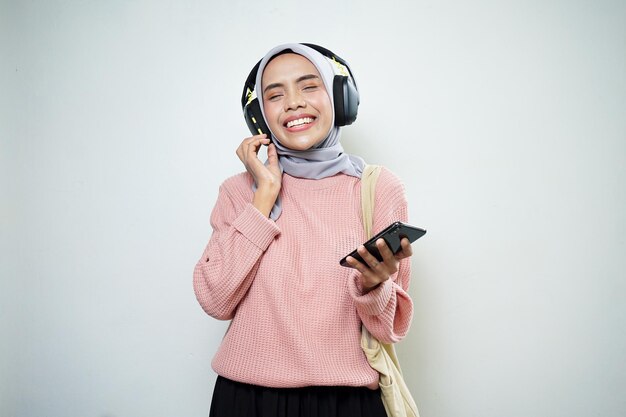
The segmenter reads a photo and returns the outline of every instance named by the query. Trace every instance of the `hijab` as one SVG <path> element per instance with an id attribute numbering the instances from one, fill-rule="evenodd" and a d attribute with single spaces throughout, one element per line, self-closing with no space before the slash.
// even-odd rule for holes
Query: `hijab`
<path id="1" fill-rule="evenodd" d="M 365 164 L 363 159 L 354 155 L 345 154 L 342 146 L 339 141 L 342 128 L 334 125 L 334 110 L 335 106 L 333 94 L 333 83 L 335 75 L 334 65 L 324 55 L 312 48 L 301 44 L 292 43 L 280 45 L 270 50 L 261 61 L 258 70 L 255 83 L 257 91 L 261 90 L 263 71 L 273 57 L 284 51 L 291 51 L 308 59 L 316 68 L 320 74 L 325 87 L 331 101 L 333 118 L 332 126 L 327 136 L 311 148 L 303 151 L 290 149 L 282 145 L 274 134 L 270 132 L 278 154 L 281 171 L 295 177 L 311 179 L 321 179 L 341 173 L 355 177 L 360 178 Z M 280 216 L 282 209 L 279 196 L 269 216 L 274 220 Z M 257 94 L 261 111 L 268 125 L 263 106 L 263 99 L 261 94 Z"/>

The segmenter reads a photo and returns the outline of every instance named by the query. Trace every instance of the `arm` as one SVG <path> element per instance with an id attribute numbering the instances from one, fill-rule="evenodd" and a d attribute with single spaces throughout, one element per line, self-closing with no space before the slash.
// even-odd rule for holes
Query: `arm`
<path id="1" fill-rule="evenodd" d="M 215 318 L 227 320 L 232 318 L 239 303 L 245 295 L 253 281 L 261 258 L 266 249 L 280 232 L 277 226 L 244 198 L 237 197 L 230 194 L 224 184 L 220 189 L 217 202 L 211 216 L 212 235 L 200 259 L 195 266 L 193 278 L 195 295 L 205 312 Z"/>
<path id="2" fill-rule="evenodd" d="M 359 252 L 366 262 L 362 264 L 353 259 L 351 264 L 355 269 L 354 281 L 351 290 L 358 314 L 366 327 L 372 335 L 383 342 L 396 342 L 405 337 L 409 329 L 413 312 L 413 303 L 407 292 L 410 280 L 410 264 L 411 248 L 407 241 L 403 241 L 403 250 L 400 254 L 393 256 L 382 240 L 379 248 L 384 258 L 384 262 L 378 263 L 363 247 Z M 382 229 L 394 221 L 407 221 L 407 205 L 403 186 L 397 177 L 387 170 L 383 170 L 377 186 L 373 230 L 377 231 Z"/>
<path id="3" fill-rule="evenodd" d="M 208 314 L 219 319 L 231 319 L 239 303 L 245 295 L 253 281 L 262 255 L 279 232 L 278 227 L 268 217 L 281 188 L 281 173 L 275 147 L 265 135 L 256 135 L 243 140 L 235 152 L 244 165 L 253 182 L 258 186 L 252 195 L 252 183 L 238 184 L 236 178 L 226 182 L 220 189 L 219 197 L 211 217 L 213 234 L 201 258 L 194 269 L 194 290 L 199 303 Z M 268 144 L 268 165 L 263 164 L 258 158 L 259 147 Z"/>
<path id="4" fill-rule="evenodd" d="M 253 136 L 245 139 L 237 149 L 236 153 L 248 172 L 252 177 L 257 187 L 251 204 L 263 214 L 268 217 L 280 191 L 282 174 L 278 162 L 278 157 L 275 146 L 265 134 Z M 259 148 L 264 145 L 268 146 L 267 154 L 268 158 L 267 165 L 262 163 L 258 157 Z"/>

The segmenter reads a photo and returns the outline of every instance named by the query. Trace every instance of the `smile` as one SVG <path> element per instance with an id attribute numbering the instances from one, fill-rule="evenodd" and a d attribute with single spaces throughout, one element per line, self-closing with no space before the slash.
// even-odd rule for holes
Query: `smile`
<path id="1" fill-rule="evenodd" d="M 316 118 L 308 117 L 304 117 L 298 119 L 287 122 L 285 126 L 288 128 L 290 128 L 305 125 L 312 123 L 315 119 Z"/>

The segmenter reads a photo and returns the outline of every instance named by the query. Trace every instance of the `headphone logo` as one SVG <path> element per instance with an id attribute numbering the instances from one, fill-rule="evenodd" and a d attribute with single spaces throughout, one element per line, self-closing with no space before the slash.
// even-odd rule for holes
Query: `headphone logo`
<path id="1" fill-rule="evenodd" d="M 256 90 L 252 90 L 249 88 L 247 88 L 247 92 L 246 93 L 247 97 L 247 101 L 246 105 L 249 105 L 253 100 L 257 98 L 256 94 Z"/>
<path id="2" fill-rule="evenodd" d="M 350 75 L 345 65 L 342 64 L 336 60 L 335 56 L 334 55 L 331 60 L 330 58 L 329 60 L 333 65 L 334 63 L 335 69 L 336 69 L 335 74 L 344 76 L 349 77 Z"/>

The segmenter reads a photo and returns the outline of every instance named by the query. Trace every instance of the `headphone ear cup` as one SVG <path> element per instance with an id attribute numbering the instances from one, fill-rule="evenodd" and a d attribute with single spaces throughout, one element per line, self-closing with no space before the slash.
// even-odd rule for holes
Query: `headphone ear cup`
<path id="1" fill-rule="evenodd" d="M 358 108 L 360 101 L 360 96 L 358 91 L 355 85 L 351 79 L 345 76 L 344 89 L 344 105 L 345 121 L 345 125 L 349 125 L 353 123 L 357 118 L 358 112 Z"/>
<path id="2" fill-rule="evenodd" d="M 257 135 L 265 133 L 267 137 L 271 139 L 271 133 L 269 128 L 265 122 L 264 118 L 259 105 L 258 99 L 254 99 L 244 107 L 244 117 L 247 125 L 249 129 L 253 135 Z"/>
<path id="3" fill-rule="evenodd" d="M 343 126 L 352 124 L 357 119 L 359 100 L 359 94 L 353 82 L 347 76 L 335 75 L 333 83 L 333 94 L 335 110 L 335 126 Z"/>

